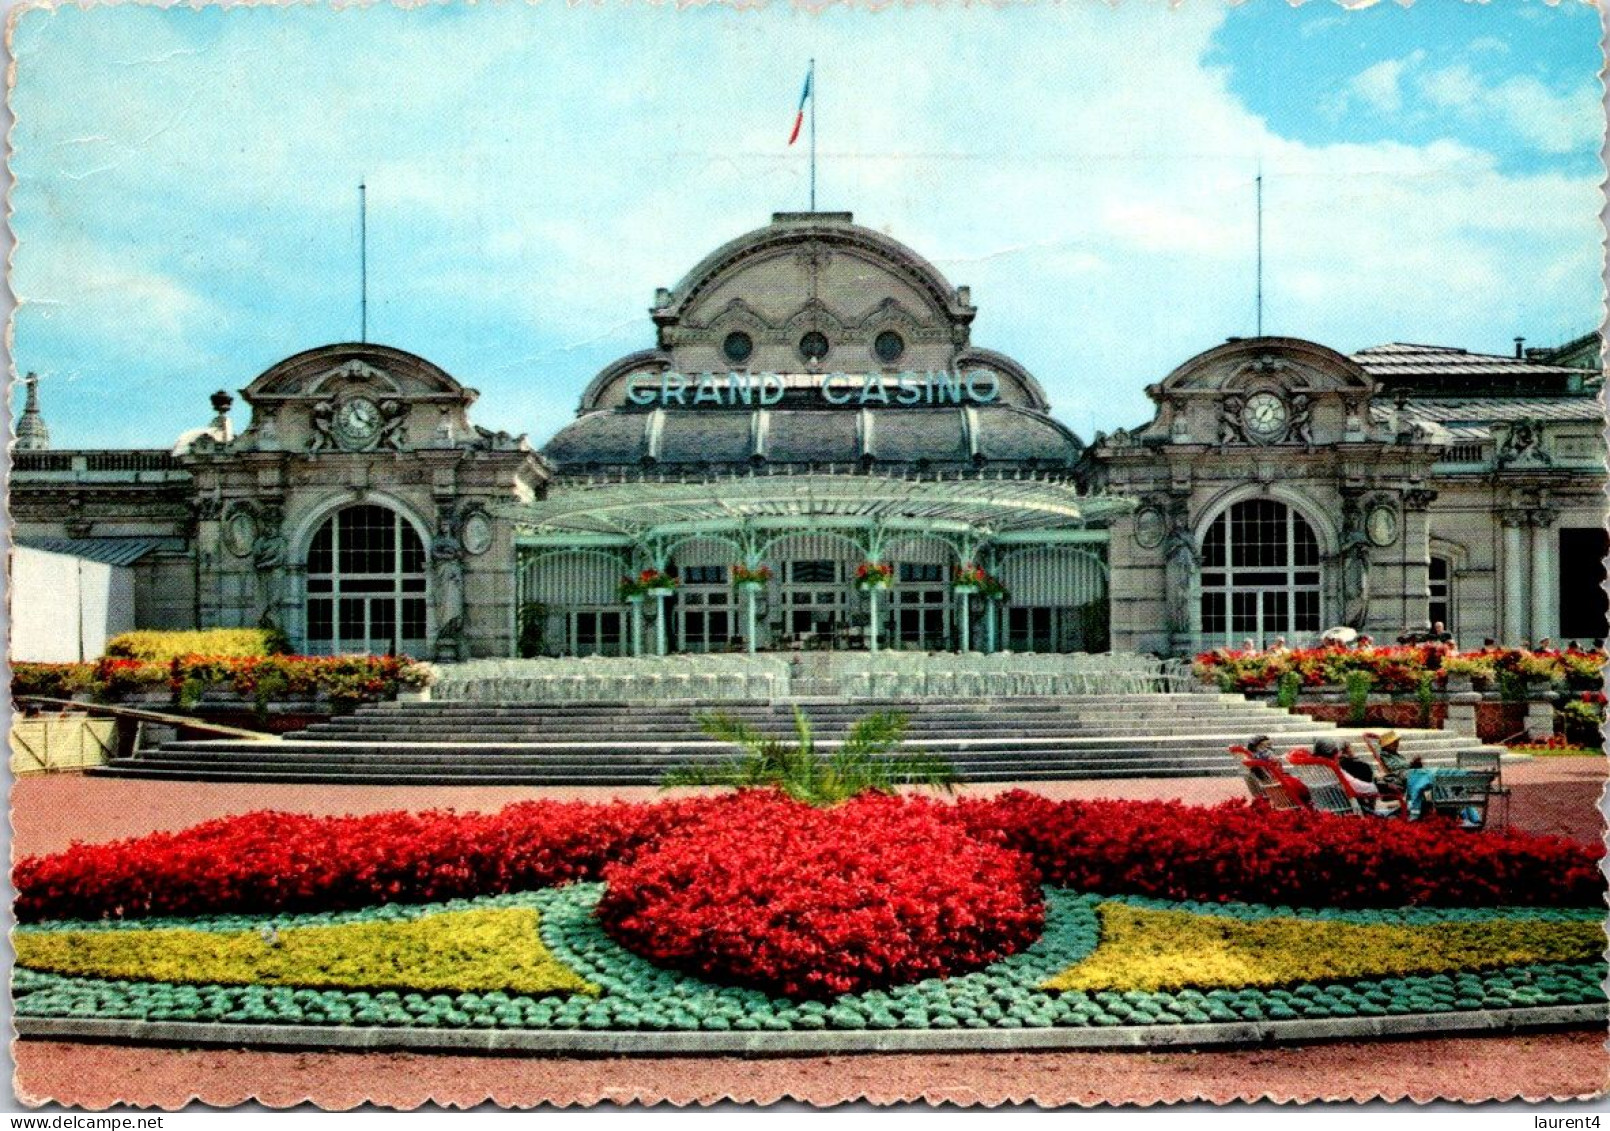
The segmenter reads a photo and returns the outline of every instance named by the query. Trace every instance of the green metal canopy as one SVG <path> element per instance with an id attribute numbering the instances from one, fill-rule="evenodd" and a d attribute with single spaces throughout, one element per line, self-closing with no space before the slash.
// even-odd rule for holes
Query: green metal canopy
<path id="1" fill-rule="evenodd" d="M 1090 526 L 1135 508 L 1135 500 L 1085 492 L 1067 478 L 1027 471 L 936 475 L 870 473 L 756 473 L 692 478 L 655 478 L 651 474 L 560 482 L 541 500 L 499 508 L 515 525 L 518 544 L 531 547 L 644 546 L 708 534 L 744 534 L 751 537 L 820 530 L 859 531 L 879 539 L 908 532 L 947 535 L 974 543 L 1047 543 L 1101 540 L 1106 534 Z"/>

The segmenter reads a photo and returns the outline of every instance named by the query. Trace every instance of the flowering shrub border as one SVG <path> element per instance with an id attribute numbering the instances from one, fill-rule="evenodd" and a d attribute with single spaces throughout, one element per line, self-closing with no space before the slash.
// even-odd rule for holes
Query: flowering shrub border
<path id="1" fill-rule="evenodd" d="M 1198 654 L 1193 666 L 1198 677 L 1215 682 L 1228 691 L 1263 691 L 1275 686 L 1286 672 L 1297 672 L 1304 687 L 1344 684 L 1350 671 L 1369 672 L 1376 690 L 1394 693 L 1413 693 L 1419 688 L 1422 675 L 1431 674 L 1438 688 L 1444 687 L 1450 674 L 1496 680 L 1501 675 L 1539 682 L 1562 683 L 1576 690 L 1599 690 L 1607 655 L 1601 650 L 1586 651 L 1574 648 L 1544 651 L 1505 649 L 1452 653 L 1448 645 L 1422 644 L 1355 648 L 1325 647 L 1271 651 L 1217 650 Z"/>
<path id="2" fill-rule="evenodd" d="M 139 693 L 168 692 L 180 704 L 208 692 L 228 692 L 248 698 L 284 698 L 325 696 L 333 700 L 366 701 L 394 698 L 399 691 L 428 686 L 433 677 L 430 667 L 405 656 L 344 655 L 340 656 L 226 656 L 185 654 L 161 661 L 108 656 L 88 664 L 20 664 L 13 665 L 12 696 L 34 695 L 61 698 L 85 691 L 100 700 L 114 700 Z"/>
<path id="3" fill-rule="evenodd" d="M 378 992 L 258 986 L 194 986 L 70 977 L 17 968 L 13 983 L 17 1016 L 265 1024 L 354 1025 L 427 1029 L 572 1030 L 655 1032 L 1084 1028 L 1439 1013 L 1603 1002 L 1604 962 L 1539 964 L 1482 971 L 1316 982 L 1282 987 L 1163 991 L 1045 991 L 1042 984 L 1096 948 L 1099 897 L 1048 889 L 1045 933 L 1031 947 L 979 972 L 825 1000 L 792 1001 L 755 990 L 716 985 L 653 965 L 613 942 L 592 913 L 602 888 L 590 883 L 421 908 L 385 907 L 292 920 L 284 916 L 226 917 L 205 923 L 210 928 L 256 929 L 300 923 L 409 918 L 431 911 L 525 907 L 539 910 L 542 940 L 558 960 L 602 991 L 598 997 L 487 992 Z M 1368 923 L 1447 923 L 1502 918 L 1571 923 L 1599 922 L 1603 911 L 1424 909 L 1374 912 L 1318 911 L 1313 919 Z M 1125 899 L 1126 904 L 1255 919 L 1291 912 L 1290 908 L 1206 906 Z M 101 924 L 103 931 L 139 930 L 143 924 Z"/>
<path id="4" fill-rule="evenodd" d="M 278 629 L 262 628 L 220 628 L 197 630 L 137 630 L 119 634 L 106 643 L 105 656 L 163 662 L 185 656 L 240 657 L 258 657 L 287 654 L 292 650 L 284 633 Z"/>

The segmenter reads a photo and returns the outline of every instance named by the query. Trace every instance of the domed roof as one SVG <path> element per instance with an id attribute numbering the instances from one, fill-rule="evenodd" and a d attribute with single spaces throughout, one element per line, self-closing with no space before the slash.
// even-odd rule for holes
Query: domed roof
<path id="1" fill-rule="evenodd" d="M 791 408 L 604 410 L 584 414 L 553 436 L 542 453 L 558 465 L 561 475 L 657 465 L 684 469 L 763 464 L 794 466 L 862 465 L 933 468 L 1007 464 L 1047 468 L 1072 467 L 1084 449 L 1077 437 L 1052 418 L 1011 405 L 984 405 L 845 410 Z"/>

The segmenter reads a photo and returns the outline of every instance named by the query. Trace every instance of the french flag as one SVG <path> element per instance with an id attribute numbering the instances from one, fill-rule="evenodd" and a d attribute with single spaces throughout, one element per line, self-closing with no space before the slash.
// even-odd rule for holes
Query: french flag
<path id="1" fill-rule="evenodd" d="M 813 67 L 808 72 L 803 88 L 795 121 L 787 143 L 790 147 L 796 142 L 800 134 L 804 119 L 806 105 L 812 94 L 813 76 Z"/>

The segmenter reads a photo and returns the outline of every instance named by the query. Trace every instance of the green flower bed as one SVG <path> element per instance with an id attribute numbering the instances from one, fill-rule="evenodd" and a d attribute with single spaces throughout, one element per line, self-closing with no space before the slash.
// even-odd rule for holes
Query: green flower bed
<path id="1" fill-rule="evenodd" d="M 414 919 L 475 909 L 530 908 L 539 912 L 541 940 L 559 963 L 601 993 L 524 994 L 502 991 L 385 991 L 253 985 L 184 984 L 58 975 L 17 967 L 13 985 L 17 1016 L 298 1025 L 328 1025 L 439 1029 L 654 1031 L 759 1031 L 1079 1028 L 1418 1014 L 1603 1002 L 1604 961 L 1534 964 L 1485 970 L 1319 981 L 1280 987 L 1069 992 L 1043 990 L 1046 981 L 1093 953 L 1099 941 L 1098 905 L 1105 902 L 1250 921 L 1295 916 L 1317 921 L 1405 926 L 1501 920 L 1572 924 L 1600 921 L 1599 909 L 1418 909 L 1342 911 L 1121 899 L 1047 888 L 1046 928 L 1041 938 L 1022 952 L 975 973 L 816 1001 L 798 1001 L 709 982 L 655 966 L 612 942 L 591 915 L 602 889 L 594 883 L 422 906 L 385 906 L 341 913 L 165 919 L 100 924 L 59 922 L 19 929 L 19 934 L 86 929 L 117 931 L 181 928 L 230 932 Z"/>

